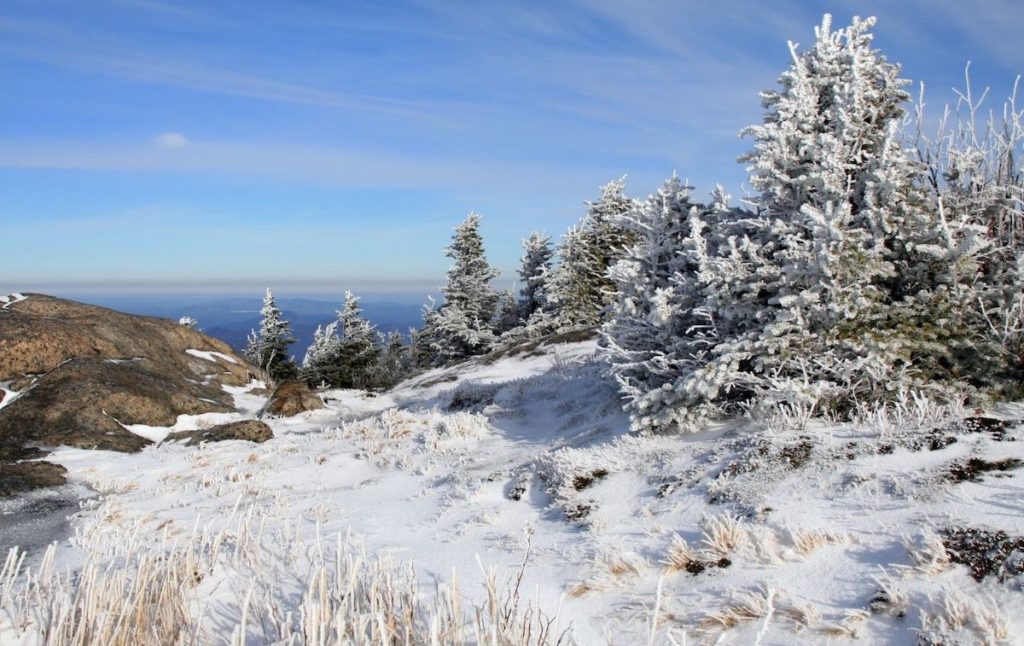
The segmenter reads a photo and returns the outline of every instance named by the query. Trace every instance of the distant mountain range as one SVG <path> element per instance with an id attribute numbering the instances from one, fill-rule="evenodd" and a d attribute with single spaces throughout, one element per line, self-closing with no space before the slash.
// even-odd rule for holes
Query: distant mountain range
<path id="1" fill-rule="evenodd" d="M 190 316 L 197 320 L 200 329 L 205 333 L 226 342 L 238 350 L 244 349 L 248 333 L 259 326 L 262 296 L 244 297 L 233 296 L 220 298 L 207 296 L 191 298 L 177 296 L 87 295 L 75 299 L 130 313 L 168 318 L 176 320 L 183 316 Z M 410 327 L 419 327 L 422 322 L 422 304 L 427 300 L 424 295 L 382 294 L 363 297 L 360 301 L 364 316 L 383 333 L 396 330 L 406 335 Z M 296 360 L 301 361 L 317 326 L 336 319 L 336 311 L 343 305 L 340 294 L 336 302 L 309 298 L 277 297 L 277 303 L 292 326 L 296 342 L 291 348 Z"/>

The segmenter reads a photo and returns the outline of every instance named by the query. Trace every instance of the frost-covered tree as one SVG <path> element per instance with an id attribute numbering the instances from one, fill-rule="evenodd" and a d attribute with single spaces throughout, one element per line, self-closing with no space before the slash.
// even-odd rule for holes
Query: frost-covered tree
<path id="1" fill-rule="evenodd" d="M 519 303 L 510 289 L 499 293 L 496 309 L 494 325 L 494 332 L 497 338 L 514 331 L 522 326 L 523 322 L 520 315 L 521 312 Z"/>
<path id="2" fill-rule="evenodd" d="M 293 360 L 288 353 L 288 348 L 295 340 L 291 333 L 289 322 L 283 318 L 281 310 L 277 306 L 272 292 L 268 287 L 266 291 L 261 312 L 261 322 L 259 330 L 252 330 L 249 335 L 244 355 L 253 365 L 266 372 L 269 377 L 275 381 L 290 379 L 296 377 L 296 368 Z"/>
<path id="3" fill-rule="evenodd" d="M 373 382 L 377 388 L 389 388 L 408 376 L 411 372 L 413 367 L 409 351 L 400 332 L 392 331 L 378 341 L 379 350 L 377 359 L 373 367 Z"/>
<path id="4" fill-rule="evenodd" d="M 696 393 L 685 387 L 694 383 L 693 374 L 707 362 L 709 318 L 704 308 L 707 300 L 706 286 L 699 278 L 707 269 L 706 245 L 702 233 L 708 208 L 691 200 L 691 189 L 673 175 L 656 193 L 616 220 L 620 227 L 631 233 L 635 243 L 610 271 L 618 295 L 609 320 L 602 328 L 601 353 L 611 366 L 611 372 L 621 386 L 634 431 L 661 432 L 683 428 L 706 411 L 702 393 Z"/>
<path id="5" fill-rule="evenodd" d="M 792 43 L 793 64 L 780 78 L 780 90 L 763 93 L 764 123 L 744 131 L 755 140 L 754 150 L 741 159 L 749 163 L 752 186 L 759 190 L 760 222 L 748 228 L 761 249 L 753 261 L 761 278 L 760 298 L 748 303 L 763 313 L 757 323 L 735 342 L 735 351 L 749 358 L 742 369 L 751 375 L 758 397 L 802 404 L 816 400 L 834 406 L 837 399 L 882 396 L 896 387 L 936 375 L 951 346 L 964 339 L 964 324 L 955 317 L 967 298 L 978 247 L 970 229 L 943 227 L 926 203 L 921 186 L 921 170 L 902 145 L 899 131 L 908 97 L 897 65 L 890 64 L 871 44 L 874 19 L 854 19 L 850 26 L 834 32 L 826 15 L 812 48 L 799 54 Z"/>
<path id="6" fill-rule="evenodd" d="M 519 276 L 522 286 L 519 296 L 519 317 L 524 321 L 528 321 L 534 312 L 548 308 L 547 289 L 547 283 L 551 270 L 554 253 L 550 237 L 544 235 L 539 232 L 533 232 L 528 238 L 522 241 L 523 251 L 519 272 Z"/>
<path id="7" fill-rule="evenodd" d="M 567 329 L 572 327 L 597 324 L 602 302 L 598 297 L 599 293 L 593 287 L 594 283 L 586 257 L 582 229 L 574 225 L 567 230 L 558 249 L 558 265 L 553 271 L 548 282 L 548 301 L 551 306 L 549 312 L 542 310 L 539 317 L 536 312 L 530 323 L 534 327 L 539 326 L 558 329 Z"/>
<path id="8" fill-rule="evenodd" d="M 634 202 L 624 194 L 625 177 L 602 186 L 600 199 L 594 202 L 586 202 L 587 212 L 578 225 L 571 228 L 565 235 L 558 251 L 559 266 L 548 285 L 548 297 L 557 310 L 558 328 L 596 325 L 602 320 L 615 297 L 615 285 L 608 275 L 609 268 L 622 258 L 632 243 L 631 234 L 620 227 L 619 218 L 630 211 Z"/>
<path id="9" fill-rule="evenodd" d="M 373 326 L 363 317 L 358 298 L 350 291 L 346 291 L 343 307 L 338 313 L 338 326 L 340 333 L 338 353 L 337 378 L 332 385 L 351 388 L 369 388 L 375 386 L 372 371 L 378 355 L 377 341 L 378 335 Z"/>
<path id="10" fill-rule="evenodd" d="M 300 371 L 300 376 L 314 387 L 321 384 L 331 385 L 337 382 L 338 378 L 337 371 L 340 361 L 341 341 L 337 333 L 338 322 L 334 321 L 324 326 L 318 326 L 314 333 L 313 340 L 306 353 Z"/>
<path id="11" fill-rule="evenodd" d="M 631 211 L 635 202 L 624 194 L 626 177 L 622 177 L 607 184 L 601 188 L 601 196 L 599 200 L 587 203 L 587 213 L 582 222 L 582 253 L 589 266 L 587 289 L 594 294 L 592 298 L 601 304 L 602 308 L 615 300 L 615 285 L 608 275 L 609 268 L 622 258 L 634 241 L 633 234 L 622 228 L 620 218 Z"/>
<path id="12" fill-rule="evenodd" d="M 445 254 L 454 261 L 447 274 L 447 285 L 441 290 L 445 300 L 438 309 L 425 312 L 423 336 L 430 343 L 432 363 L 441 364 L 488 352 L 495 340 L 493 324 L 499 294 L 490 285 L 499 272 L 487 262 L 479 230 L 480 216 L 471 212 L 466 220 L 456 227 L 451 244 L 446 248 Z"/>
<path id="13" fill-rule="evenodd" d="M 871 47 L 871 18 L 834 32 L 826 15 L 813 47 L 801 53 L 791 44 L 793 64 L 780 78 L 780 90 L 763 93 L 764 123 L 744 131 L 754 139 L 754 149 L 744 157 L 760 195 L 753 200 L 757 212 L 730 209 L 723 193 L 717 190 L 709 209 L 692 208 L 686 227 L 665 195 L 675 192 L 670 185 L 627 220 L 639 236 L 679 237 L 671 280 L 658 268 L 661 246 L 642 241 L 612 272 L 621 292 L 613 321 L 605 328 L 607 351 L 626 395 L 634 426 L 647 431 L 694 427 L 706 417 L 753 398 L 759 403 L 842 409 L 857 400 L 885 398 L 901 388 L 957 378 L 960 358 L 975 348 L 971 307 L 984 237 L 970 222 L 946 220 L 927 198 L 921 166 L 913 160 L 899 138 L 907 97 L 898 69 Z M 674 225 L 672 236 L 663 235 L 665 218 Z"/>

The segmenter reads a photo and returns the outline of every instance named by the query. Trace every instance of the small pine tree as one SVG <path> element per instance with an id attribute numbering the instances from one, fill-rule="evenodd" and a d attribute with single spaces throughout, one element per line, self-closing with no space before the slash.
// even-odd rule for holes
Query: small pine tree
<path id="1" fill-rule="evenodd" d="M 380 338 L 380 349 L 377 360 L 372 371 L 375 387 L 383 389 L 390 388 L 410 374 L 413 368 L 409 349 L 405 344 L 400 332 L 392 331 L 385 337 Z"/>
<path id="2" fill-rule="evenodd" d="M 764 123 L 744 131 L 755 139 L 754 151 L 740 159 L 750 162 L 751 184 L 760 191 L 761 224 L 750 229 L 762 249 L 759 258 L 763 300 L 750 303 L 761 311 L 761 319 L 737 346 L 748 355 L 759 397 L 796 403 L 819 402 L 833 408 L 856 398 L 882 397 L 899 385 L 911 386 L 923 379 L 940 377 L 952 353 L 965 339 L 963 321 L 955 320 L 969 295 L 977 244 L 960 245 L 972 235 L 968 230 L 950 231 L 926 207 L 919 166 L 911 161 L 898 136 L 908 97 L 898 68 L 871 47 L 873 19 L 855 19 L 849 27 L 833 32 L 828 15 L 816 32 L 815 46 L 802 54 L 791 45 L 794 63 L 780 78 L 781 90 L 763 94 Z"/>
<path id="3" fill-rule="evenodd" d="M 548 301 L 551 306 L 550 313 L 543 310 L 534 313 L 529 323 L 533 327 L 567 329 L 579 326 L 595 325 L 598 321 L 602 303 L 595 288 L 591 272 L 592 266 L 587 260 L 582 228 L 574 226 L 567 230 L 558 249 L 559 263 L 552 273 L 548 285 Z"/>
<path id="4" fill-rule="evenodd" d="M 501 337 L 514 331 L 522 327 L 523 322 L 520 316 L 521 311 L 519 303 L 511 290 L 507 290 L 499 294 L 498 302 L 496 308 L 494 330 L 496 337 Z"/>
<path id="5" fill-rule="evenodd" d="M 485 259 L 482 237 L 479 233 L 480 215 L 472 213 L 455 230 L 452 241 L 444 253 L 455 262 L 447 273 L 447 284 L 442 290 L 444 301 L 440 308 L 426 311 L 423 337 L 430 343 L 432 364 L 441 364 L 488 352 L 495 340 L 493 325 L 498 295 L 489 283 L 499 274 Z"/>
<path id="6" fill-rule="evenodd" d="M 557 318 L 561 329 L 583 326 L 593 326 L 604 320 L 608 307 L 615 299 L 615 284 L 608 274 L 610 267 L 623 257 L 633 242 L 633 235 L 620 227 L 620 218 L 632 209 L 633 201 L 624 195 L 625 177 L 603 185 L 601 198 L 595 202 L 586 202 L 587 213 L 578 225 L 567 232 L 559 249 L 559 268 L 549 284 L 549 299 L 558 305 Z"/>
<path id="7" fill-rule="evenodd" d="M 710 210 L 691 200 L 691 190 L 674 175 L 653 195 L 616 221 L 634 236 L 635 243 L 610 271 L 618 297 L 612 308 L 612 315 L 602 328 L 601 354 L 611 367 L 611 372 L 620 385 L 633 430 L 641 432 L 665 432 L 688 428 L 712 410 L 699 392 L 683 387 L 706 362 L 709 345 L 714 343 L 712 322 L 704 308 L 708 295 L 701 277 L 709 267 L 706 242 L 703 233 Z"/>
<path id="8" fill-rule="evenodd" d="M 341 342 L 337 333 L 338 322 L 334 321 L 325 326 L 318 326 L 314 333 L 313 340 L 305 355 L 300 373 L 300 377 L 313 387 L 323 384 L 332 385 L 338 381 L 337 368 L 340 362 Z"/>
<path id="9" fill-rule="evenodd" d="M 375 385 L 371 372 L 378 356 L 377 340 L 378 335 L 371 324 L 362 315 L 362 311 L 358 303 L 359 299 L 350 291 L 346 291 L 343 307 L 338 313 L 338 323 L 340 334 L 336 385 L 340 387 L 355 388 L 369 388 Z"/>
<path id="10" fill-rule="evenodd" d="M 274 381 L 280 381 L 295 378 L 297 373 L 294 361 L 288 353 L 288 348 L 294 341 L 288 321 L 284 319 L 281 310 L 277 307 L 272 291 L 267 288 L 261 311 L 262 318 L 259 330 L 250 332 L 246 349 L 243 354 L 251 363 L 264 372 Z"/>
<path id="11" fill-rule="evenodd" d="M 519 318 L 524 321 L 528 321 L 535 312 L 548 307 L 547 290 L 547 283 L 551 269 L 554 253 L 550 237 L 544 235 L 539 232 L 533 232 L 528 239 L 523 240 L 523 254 L 519 271 L 519 275 L 522 285 L 519 297 Z"/>

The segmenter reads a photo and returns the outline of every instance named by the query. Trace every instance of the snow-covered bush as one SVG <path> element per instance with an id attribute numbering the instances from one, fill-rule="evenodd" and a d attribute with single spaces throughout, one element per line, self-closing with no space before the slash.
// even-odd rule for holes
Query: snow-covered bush
<path id="1" fill-rule="evenodd" d="M 935 135 L 927 136 L 923 86 L 914 121 L 916 128 L 912 142 L 927 173 L 930 202 L 945 221 L 967 224 L 984 233 L 989 243 L 975 286 L 976 299 L 969 311 L 976 315 L 972 324 L 977 328 L 978 344 L 965 350 L 958 359 L 965 373 L 978 382 L 1003 388 L 1013 385 L 1009 396 L 1018 396 L 1019 383 L 1024 375 L 1024 299 L 1020 287 L 1024 274 L 1024 169 L 1019 165 L 1024 153 L 1024 109 L 1017 105 L 1019 76 L 1001 110 L 990 112 L 986 119 L 981 112 L 989 90 L 976 97 L 973 91 L 968 66 L 965 76 L 966 84 L 954 109 L 947 106 L 941 118 Z"/>
<path id="2" fill-rule="evenodd" d="M 710 403 L 706 393 L 692 388 L 700 368 L 707 363 L 707 352 L 715 344 L 713 322 L 705 306 L 710 296 L 702 279 L 708 268 L 707 244 L 702 235 L 707 208 L 691 200 L 691 189 L 672 176 L 657 193 L 618 218 L 617 223 L 637 241 L 608 273 L 616 286 L 617 299 L 612 308 L 612 316 L 603 328 L 603 356 L 610 364 L 612 373 L 620 385 L 635 430 L 656 431 L 682 427 L 707 413 Z"/>

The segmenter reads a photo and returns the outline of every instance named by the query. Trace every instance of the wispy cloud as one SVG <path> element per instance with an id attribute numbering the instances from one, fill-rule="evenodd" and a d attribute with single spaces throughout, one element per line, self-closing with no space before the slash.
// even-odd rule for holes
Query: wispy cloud
<path id="1" fill-rule="evenodd" d="M 155 139 L 158 146 L 167 149 L 179 149 L 185 147 L 189 143 L 187 139 L 183 134 L 175 132 L 166 132 L 158 135 Z"/>

